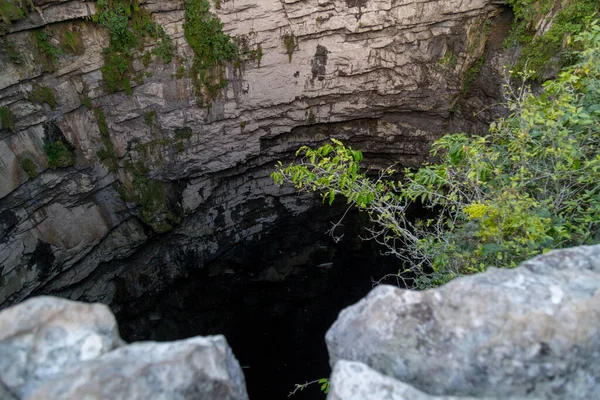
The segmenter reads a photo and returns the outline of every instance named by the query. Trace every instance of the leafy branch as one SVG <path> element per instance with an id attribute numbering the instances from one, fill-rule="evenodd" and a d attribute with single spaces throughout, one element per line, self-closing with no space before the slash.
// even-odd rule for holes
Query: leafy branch
<path id="1" fill-rule="evenodd" d="M 374 240 L 384 246 L 386 253 L 400 258 L 407 268 L 399 274 L 410 273 L 419 289 L 439 285 L 457 276 L 483 271 L 489 267 L 511 267 L 532 256 L 555 248 L 600 242 L 600 65 L 600 26 L 597 21 L 590 24 L 590 28 L 573 39 L 578 48 L 585 49 L 572 54 L 578 61 L 561 72 L 556 80 L 546 82 L 542 93 L 535 97 L 525 83 L 530 75 L 522 72 L 519 84 L 506 84 L 506 105 L 512 113 L 509 117 L 491 123 L 488 136 L 469 136 L 463 133 L 446 135 L 432 144 L 431 154 L 440 161 L 435 164 L 426 164 L 416 171 L 403 170 L 403 180 L 393 181 L 395 170 L 391 167 L 380 171 L 377 177 L 372 177 L 361 168 L 362 154 L 336 140 L 317 149 L 299 148 L 300 162 L 284 167 L 281 162 L 272 176 L 276 184 L 292 183 L 298 191 L 317 191 L 331 205 L 337 195 L 344 197 L 349 205 L 367 213 L 371 222 L 366 239 Z M 408 207 L 416 202 L 430 210 L 429 217 L 415 220 L 405 213 Z"/>

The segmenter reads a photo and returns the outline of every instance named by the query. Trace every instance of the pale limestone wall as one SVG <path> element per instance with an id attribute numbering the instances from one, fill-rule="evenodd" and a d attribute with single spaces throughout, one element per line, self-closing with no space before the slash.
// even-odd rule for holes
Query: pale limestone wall
<path id="1" fill-rule="evenodd" d="M 210 109 L 197 106 L 190 77 L 175 78 L 180 61 L 188 70 L 194 57 L 183 35 L 184 10 L 182 1 L 150 0 L 142 3 L 173 38 L 180 58 L 166 65 L 156 59 L 146 69 L 138 59 L 133 66 L 143 74 L 143 82 L 134 84 L 133 93 L 108 94 L 102 81 L 103 49 L 108 43 L 108 33 L 90 20 L 95 10 L 94 3 L 75 1 L 36 1 L 37 9 L 28 19 L 12 24 L 8 37 L 26 57 L 25 65 L 14 65 L 0 58 L 0 106 L 8 106 L 16 118 L 16 133 L 0 132 L 0 305 L 25 298 L 35 290 L 111 302 L 117 289 L 92 274 L 110 270 L 109 277 L 124 274 L 126 258 L 146 245 L 155 232 L 138 219 L 139 211 L 135 204 L 124 202 L 117 192 L 120 183 L 132 180 L 123 170 L 125 163 L 142 161 L 150 170 L 148 176 L 168 183 L 172 205 L 181 220 L 167 236 L 168 249 L 159 245 L 145 246 L 135 273 L 147 275 L 154 282 L 175 278 L 184 267 L 177 257 L 182 252 L 209 258 L 225 245 L 251 239 L 273 224 L 280 212 L 296 214 L 305 211 L 311 204 L 289 196 L 290 190 L 273 188 L 268 176 L 276 160 L 288 158 L 299 145 L 321 142 L 333 135 L 377 156 L 379 162 L 416 166 L 426 157 L 429 141 L 443 133 L 451 109 L 460 95 L 464 73 L 485 50 L 484 22 L 500 12 L 500 2 L 492 0 L 286 0 L 221 0 L 221 10 L 214 10 L 224 23 L 227 34 L 246 37 L 250 48 L 263 47 L 262 62 L 246 61 L 239 71 L 229 65 L 227 72 L 228 85 Z M 54 73 L 43 73 L 33 53 L 32 29 L 61 22 L 78 26 L 86 48 L 83 55 L 60 55 Z M 77 150 L 74 167 L 49 170 L 43 147 L 44 123 L 53 120 Z M 120 166 L 118 174 L 109 172 L 95 153 L 103 147 L 95 114 L 80 103 L 85 95 L 104 111 Z M 58 105 L 54 110 L 26 99 L 35 84 L 54 88 Z M 38 164 L 39 177 L 31 180 L 19 165 L 24 156 Z M 290 63 L 283 41 L 285 34 L 293 34 L 298 41 Z M 185 126 L 195 133 L 179 145 L 174 130 Z M 438 62 L 446 53 L 456 55 L 455 67 Z M 150 111 L 157 112 L 153 128 L 143 122 Z M 254 213 L 251 202 L 256 201 L 269 213 Z M 158 268 L 168 262 L 171 267 L 166 277 Z M 138 286 L 128 289 L 140 294 L 149 287 Z M 136 143 L 145 145 L 146 151 L 136 151 Z M 239 224 L 244 217 L 252 223 Z"/>

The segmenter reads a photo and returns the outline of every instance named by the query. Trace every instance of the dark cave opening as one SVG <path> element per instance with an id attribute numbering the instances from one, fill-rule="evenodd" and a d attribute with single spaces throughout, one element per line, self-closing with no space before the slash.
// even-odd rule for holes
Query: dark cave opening
<path id="1" fill-rule="evenodd" d="M 239 248 L 178 282 L 153 299 L 152 313 L 141 315 L 125 310 L 117 315 L 124 340 L 175 340 L 200 335 L 224 334 L 243 369 L 250 399 L 284 399 L 295 389 L 295 385 L 330 376 L 330 371 L 324 335 L 341 310 L 363 298 L 373 288 L 373 281 L 400 269 L 397 258 L 382 256 L 380 247 L 375 242 L 363 241 L 359 238 L 364 224 L 364 216 L 356 212 L 348 214 L 339 233 L 345 236 L 338 244 L 324 232 L 330 222 L 320 217 L 318 222 L 315 218 L 321 207 L 317 209 L 300 218 L 290 216 L 278 221 L 276 227 L 258 241 Z M 293 394 L 292 399 L 325 399 L 317 384 Z"/>

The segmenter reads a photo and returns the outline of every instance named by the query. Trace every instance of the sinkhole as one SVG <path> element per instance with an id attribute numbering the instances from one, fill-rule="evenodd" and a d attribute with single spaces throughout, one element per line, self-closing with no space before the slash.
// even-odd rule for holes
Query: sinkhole
<path id="1" fill-rule="evenodd" d="M 250 400 L 285 399 L 295 389 L 295 385 L 330 376 L 330 369 L 324 335 L 342 309 L 358 301 L 372 289 L 374 280 L 399 270 L 397 258 L 381 256 L 381 249 L 376 243 L 359 239 L 366 221 L 363 213 L 351 212 L 346 215 L 343 226 L 335 232 L 343 237 L 337 244 L 326 232 L 332 219 L 344 213 L 346 206 L 342 204 L 336 207 L 318 206 L 301 216 L 282 218 L 261 240 L 240 246 L 166 289 L 147 302 L 153 311 L 147 314 L 125 307 L 117 315 L 122 336 L 127 341 L 149 340 L 168 341 L 203 335 L 224 334 L 244 371 Z M 324 395 L 314 383 L 302 391 L 296 392 L 290 399 L 325 399 Z"/>

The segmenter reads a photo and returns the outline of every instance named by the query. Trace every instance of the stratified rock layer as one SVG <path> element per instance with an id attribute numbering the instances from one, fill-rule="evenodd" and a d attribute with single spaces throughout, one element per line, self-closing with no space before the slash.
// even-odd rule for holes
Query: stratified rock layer
<path id="1" fill-rule="evenodd" d="M 554 251 L 526 262 L 514 270 L 491 270 L 483 274 L 455 280 L 442 287 L 422 292 L 407 291 L 388 286 L 377 287 L 365 299 L 343 311 L 326 336 L 332 367 L 340 360 L 360 361 L 379 373 L 398 380 L 430 395 L 457 396 L 471 396 L 479 398 L 518 399 L 585 399 L 600 398 L 600 250 L 600 245 Z M 354 372 L 348 364 L 337 367 L 332 380 L 353 384 L 347 376 L 349 371 L 357 376 L 368 373 L 362 367 Z M 341 388 L 333 391 L 333 399 L 350 399 Z"/>
<path id="2" fill-rule="evenodd" d="M 62 399 L 77 400 L 87 398 L 114 400 L 121 399 L 136 400 L 154 399 L 175 400 L 191 399 L 222 400 L 247 400 L 243 373 L 223 336 L 197 337 L 181 341 L 161 343 L 145 342 L 124 345 L 119 337 L 114 317 L 105 305 L 80 303 L 49 297 L 37 297 L 0 312 L 0 394 L 5 393 L 17 399 L 53 400 Z"/>
<path id="3" fill-rule="evenodd" d="M 225 31 L 238 39 L 246 61 L 226 66 L 227 86 L 209 108 L 198 104 L 190 71 L 194 56 L 184 37 L 184 2 L 177 0 L 151 0 L 139 2 L 175 41 L 176 55 L 168 65 L 155 56 L 133 61 L 132 94 L 108 92 L 101 70 L 109 40 L 108 31 L 89 18 L 96 12 L 95 2 L 35 0 L 36 8 L 27 18 L 12 23 L 5 38 L 22 57 L 19 65 L 10 60 L 8 50 L 0 52 L 0 107 L 6 107 L 14 117 L 14 128 L 0 131 L 0 308 L 36 294 L 49 294 L 110 304 L 117 313 L 128 303 L 134 314 L 146 307 L 144 299 L 194 271 L 205 270 L 212 275 L 224 273 L 223 269 L 207 267 L 213 260 L 221 258 L 237 245 L 260 240 L 284 218 L 302 214 L 314 204 L 311 197 L 297 197 L 290 188 L 277 189 L 268 178 L 277 160 L 288 160 L 300 145 L 319 144 L 334 136 L 365 152 L 366 160 L 375 165 L 417 166 L 426 159 L 430 142 L 449 128 L 467 125 L 456 110 L 465 93 L 465 74 L 485 52 L 488 82 L 502 64 L 499 46 L 508 24 L 496 22 L 502 2 L 494 0 L 302 0 L 221 0 L 219 10 L 211 9 L 223 21 Z M 82 39 L 82 52 L 64 50 L 54 62 L 54 72 L 43 71 L 36 36 L 44 27 L 50 44 L 62 49 L 61 36 L 68 31 Z M 74 148 L 74 166 L 50 169 L 43 144 L 51 137 L 64 137 Z M 56 107 L 36 101 L 31 93 L 42 87 L 53 89 Z M 497 103 L 498 88 L 487 85 L 473 105 Z M 128 187 L 144 185 L 139 199 L 126 195 Z M 294 39 L 293 48 L 285 48 L 285 37 Z M 477 115 L 484 120 L 490 116 L 487 110 Z M 153 49 L 150 41 L 139 55 Z M 487 39 L 494 38 L 494 46 L 486 46 Z M 257 60 L 259 45 L 263 56 Z"/>

